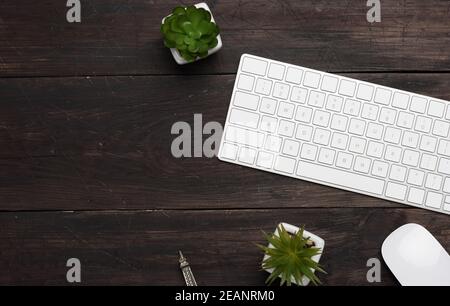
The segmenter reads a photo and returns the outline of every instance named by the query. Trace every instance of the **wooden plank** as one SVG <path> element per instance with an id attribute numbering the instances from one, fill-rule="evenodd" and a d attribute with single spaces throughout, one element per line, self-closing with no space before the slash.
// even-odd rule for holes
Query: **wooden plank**
<path id="1" fill-rule="evenodd" d="M 40 78 L 0 79 L 0 174 L 0 210 L 18 210 L 61 209 L 65 210 L 90 209 L 228 208 L 309 207 L 405 207 L 397 204 L 263 172 L 222 162 L 214 158 L 174 158 L 171 153 L 171 143 L 178 135 L 171 135 L 171 126 L 178 121 L 189 122 L 193 127 L 194 113 L 203 114 L 203 123 L 217 121 L 223 124 L 235 76 L 172 76 L 168 77 Z M 354 77 L 442 98 L 450 99 L 450 80 L 441 74 L 347 74 Z"/>
<path id="2" fill-rule="evenodd" d="M 382 22 L 373 24 L 367 23 L 366 16 L 368 9 L 365 1 L 353 0 L 342 2 L 330 0 L 320 1 L 301 1 L 239 0 L 208 1 L 221 28 L 224 48 L 220 53 L 205 61 L 184 67 L 177 67 L 167 49 L 163 47 L 159 30 L 161 19 L 175 6 L 181 3 L 193 3 L 197 1 L 148 1 L 132 0 L 111 2 L 106 0 L 93 0 L 82 4 L 82 23 L 70 25 L 66 20 L 66 2 L 53 0 L 41 1 L 24 0 L 19 2 L 12 0 L 5 0 L 0 3 L 0 76 L 36 76 L 154 74 L 187 74 L 234 73 L 241 53 L 251 53 L 329 71 L 449 71 L 450 61 L 448 54 L 450 20 L 448 14 L 450 5 L 448 1 L 428 1 L 414 0 L 404 1 L 388 0 L 382 1 Z"/>
<path id="3" fill-rule="evenodd" d="M 429 215 L 424 210 L 386 209 L 340 209 L 239 210 L 209 211 L 86 212 L 0 213 L 0 258 L 0 284 L 43 284 L 47 285 L 66 284 L 66 262 L 68 258 L 79 258 L 82 266 L 82 285 L 106 284 L 141 285 L 184 285 L 177 264 L 177 253 L 180 248 L 188 258 L 200 285 L 263 285 L 267 274 L 260 270 L 261 254 L 255 243 L 264 243 L 261 230 L 272 231 L 280 221 L 297 225 L 306 224 L 307 229 L 325 239 L 325 248 L 321 262 L 329 274 L 319 276 L 325 285 L 369 285 L 366 279 L 366 261 L 373 257 L 382 260 L 380 249 L 384 238 L 397 227 L 410 222 L 422 224 L 448 249 L 450 245 L 450 234 L 447 229 L 448 217 L 437 214 Z M 383 262 L 381 285 L 398 284 Z"/>

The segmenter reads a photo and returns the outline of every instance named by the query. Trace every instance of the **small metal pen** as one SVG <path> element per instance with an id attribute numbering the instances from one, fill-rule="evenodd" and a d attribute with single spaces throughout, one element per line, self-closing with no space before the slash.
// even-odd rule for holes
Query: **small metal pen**
<path id="1" fill-rule="evenodd" d="M 181 269 L 187 286 L 197 286 L 197 284 L 189 264 L 186 259 L 183 255 L 181 251 L 179 251 L 180 259 L 179 257 L 180 269 Z"/>

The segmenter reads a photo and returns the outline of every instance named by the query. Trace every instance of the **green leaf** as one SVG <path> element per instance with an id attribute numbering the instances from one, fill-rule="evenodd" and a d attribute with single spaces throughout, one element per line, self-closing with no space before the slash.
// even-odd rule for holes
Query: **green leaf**
<path id="1" fill-rule="evenodd" d="M 164 45 L 168 48 L 175 48 L 176 46 L 175 42 L 171 41 L 168 41 L 166 38 L 164 41 Z"/>
<path id="2" fill-rule="evenodd" d="M 196 41 L 193 41 L 193 43 L 189 45 L 188 46 L 188 51 L 192 53 L 195 53 L 199 51 L 199 49 L 198 45 Z"/>
<path id="3" fill-rule="evenodd" d="M 198 26 L 198 25 L 203 18 L 204 14 L 203 16 L 202 12 L 196 9 L 195 10 L 191 10 L 187 12 L 188 19 L 192 22 L 194 26 Z"/>
<path id="4" fill-rule="evenodd" d="M 171 31 L 178 33 L 183 33 L 183 29 L 180 27 L 179 23 L 179 19 L 175 18 L 170 20 L 170 27 Z"/>
<path id="5" fill-rule="evenodd" d="M 178 6 L 180 7 L 176 7 L 172 10 L 172 14 L 175 15 L 185 15 L 186 13 L 186 9 L 184 7 Z"/>
<path id="6" fill-rule="evenodd" d="M 191 36 L 190 33 L 195 31 L 195 29 L 192 23 L 188 20 L 183 20 L 181 24 L 180 22 L 180 28 L 184 31 L 182 32 L 189 34 L 187 35 Z"/>

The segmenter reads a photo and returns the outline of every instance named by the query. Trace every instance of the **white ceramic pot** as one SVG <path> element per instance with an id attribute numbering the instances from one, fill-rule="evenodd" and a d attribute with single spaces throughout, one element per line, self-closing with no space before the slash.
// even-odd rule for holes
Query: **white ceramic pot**
<path id="1" fill-rule="evenodd" d="M 170 50 L 176 62 L 180 65 L 188 64 L 190 62 L 188 62 L 180 55 L 179 51 L 175 48 L 170 48 Z M 209 56 L 219 51 L 222 47 L 222 42 L 220 34 L 217 37 L 218 43 L 215 47 L 209 50 L 207 56 Z M 211 13 L 211 22 L 215 22 L 214 18 L 211 11 L 209 7 L 205 2 L 201 3 L 195 4 L 195 7 L 199 8 L 203 8 Z M 171 15 L 164 17 L 161 23 L 164 23 L 164 20 Z M 193 62 L 197 61 L 201 59 L 200 57 L 196 58 Z"/>
<path id="2" fill-rule="evenodd" d="M 325 242 L 323 239 L 318 236 L 311 233 L 305 230 L 304 229 L 303 236 L 303 237 L 307 237 L 315 243 L 315 247 L 319 248 L 321 249 L 321 253 L 316 255 L 312 257 L 312 260 L 318 263 L 321 257 L 324 248 Z M 295 235 L 300 229 L 300 228 L 290 224 L 285 223 L 280 223 L 277 227 L 274 233 L 277 237 L 278 235 L 279 237 L 278 228 L 281 224 L 285 228 L 288 233 Z M 307 286 L 311 280 L 305 276 L 303 276 L 302 281 L 302 283 L 297 283 L 295 279 L 292 276 L 291 281 L 291 282 L 297 285 L 302 286 Z M 268 273 L 272 273 L 274 269 L 265 269 Z M 266 254 L 263 259 L 263 261 L 270 257 Z M 269 247 L 272 248 L 272 244 L 269 244 Z M 316 270 L 313 270 L 313 274 L 314 272 Z"/>

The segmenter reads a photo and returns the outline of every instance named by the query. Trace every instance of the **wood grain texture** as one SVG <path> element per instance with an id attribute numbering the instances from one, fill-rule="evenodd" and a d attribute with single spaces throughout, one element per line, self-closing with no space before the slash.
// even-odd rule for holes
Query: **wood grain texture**
<path id="1" fill-rule="evenodd" d="M 147 74 L 189 74 L 234 73 L 241 53 L 257 53 L 264 56 L 329 71 L 449 71 L 450 59 L 448 51 L 450 22 L 450 3 L 446 1 L 433 1 L 411 0 L 406 1 L 386 0 L 382 2 L 382 23 L 369 24 L 366 19 L 367 8 L 365 1 L 353 0 L 343 2 L 330 0 L 318 1 L 225 0 L 208 2 L 222 31 L 224 49 L 216 55 L 195 65 L 178 67 L 162 44 L 159 28 L 161 20 L 175 5 L 196 3 L 196 1 L 184 1 L 164 0 L 152 1 L 130 0 L 124 1 L 92 0 L 82 4 L 82 23 L 70 25 L 66 20 L 65 2 L 55 0 L 31 1 L 21 1 L 1 1 L 0 6 L 0 76 L 126 75 Z"/>
<path id="2" fill-rule="evenodd" d="M 215 158 L 174 158 L 171 153 L 171 143 L 178 135 L 171 135 L 171 126 L 178 121 L 189 122 L 193 127 L 193 113 L 203 114 L 203 123 L 210 121 L 224 122 L 235 76 L 167 76 L 161 77 L 36 78 L 0 79 L 0 148 L 0 170 L 2 174 L 0 188 L 0 210 L 32 210 L 49 209 L 53 210 L 140 209 L 225 208 L 332 207 L 405 207 L 390 202 L 267 173 L 222 162 Z M 353 77 L 443 98 L 450 99 L 450 80 L 441 74 L 346 74 Z"/>
<path id="3" fill-rule="evenodd" d="M 450 247 L 450 234 L 447 216 L 436 214 L 431 215 L 420 209 L 305 209 L 194 211 L 99 212 L 0 213 L 0 284 L 65 284 L 66 260 L 73 257 L 80 259 L 82 266 L 82 285 L 107 285 L 111 284 L 136 285 L 184 285 L 177 263 L 177 253 L 180 248 L 187 256 L 199 284 L 204 285 L 263 285 L 267 274 L 260 270 L 261 254 L 255 243 L 264 243 L 261 230 L 273 231 L 278 222 L 283 221 L 298 225 L 307 224 L 307 229 L 325 239 L 325 248 L 321 262 L 328 274 L 319 276 L 325 285 L 370 285 L 366 279 L 366 261 L 373 256 L 382 260 L 380 249 L 384 238 L 397 227 L 409 222 L 423 223 L 445 248 Z M 383 263 L 380 286 L 396 284 L 395 279 Z"/>

